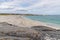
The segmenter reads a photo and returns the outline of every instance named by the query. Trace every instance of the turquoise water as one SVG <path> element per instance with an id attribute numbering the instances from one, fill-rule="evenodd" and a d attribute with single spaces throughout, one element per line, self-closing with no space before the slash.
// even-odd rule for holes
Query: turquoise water
<path id="1" fill-rule="evenodd" d="M 60 15 L 49 15 L 47 16 L 25 16 L 28 18 L 35 20 L 44 22 L 49 23 L 57 24 L 60 25 Z"/>

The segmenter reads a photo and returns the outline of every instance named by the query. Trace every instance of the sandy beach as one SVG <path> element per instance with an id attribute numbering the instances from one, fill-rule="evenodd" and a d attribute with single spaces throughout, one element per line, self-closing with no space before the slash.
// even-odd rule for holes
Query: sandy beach
<path id="1" fill-rule="evenodd" d="M 42 22 L 38 21 L 36 21 L 32 20 L 20 15 L 0 15 L 0 22 L 6 22 L 10 24 L 16 25 L 22 27 L 26 27 L 39 26 L 44 26 L 49 27 L 54 29 L 58 29 L 60 28 L 52 27 L 52 26 Z"/>
<path id="2" fill-rule="evenodd" d="M 20 15 L 0 15 L 0 22 L 7 22 L 7 23 L 19 26 L 26 27 L 31 26 L 29 27 L 34 26 L 40 25 L 39 22 L 36 22 L 32 20 L 26 18 Z M 33 22 L 34 22 L 34 23 L 33 24 Z"/>

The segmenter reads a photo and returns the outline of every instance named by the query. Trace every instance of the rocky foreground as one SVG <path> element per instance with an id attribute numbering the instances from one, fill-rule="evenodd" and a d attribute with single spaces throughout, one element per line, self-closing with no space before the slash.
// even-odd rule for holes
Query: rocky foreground
<path id="1" fill-rule="evenodd" d="M 23 16 L 17 15 L 0 15 L 0 40 L 60 40 L 60 30 L 56 31 L 55 27 L 54 29 L 49 27 L 45 26 L 38 22 L 35 22 L 32 20 L 24 18 L 21 17 Z"/>
<path id="2" fill-rule="evenodd" d="M 57 32 L 56 29 L 49 28 L 44 26 L 34 26 L 30 28 L 28 27 L 21 27 L 14 25 L 4 22 L 1 22 L 0 25 L 0 40 L 60 40 L 60 31 L 58 30 Z"/>
<path id="3" fill-rule="evenodd" d="M 30 28 L 23 27 L 19 27 L 15 25 L 10 24 L 5 22 L 1 22 L 3 23 L 0 23 L 0 40 L 40 40 L 41 34 L 39 31 L 34 30 Z"/>

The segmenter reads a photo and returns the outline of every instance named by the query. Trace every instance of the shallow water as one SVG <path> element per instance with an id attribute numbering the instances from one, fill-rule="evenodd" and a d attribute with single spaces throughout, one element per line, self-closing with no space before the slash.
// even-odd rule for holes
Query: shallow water
<path id="1" fill-rule="evenodd" d="M 28 18 L 35 20 L 46 22 L 58 24 L 60 24 L 60 15 L 49 15 L 45 16 L 25 16 Z"/>
<path id="2" fill-rule="evenodd" d="M 26 16 L 26 17 L 31 19 L 34 20 L 40 21 L 45 23 L 51 26 L 58 26 L 60 29 L 60 15 L 48 15 L 44 16 L 40 15 L 42 16 Z"/>

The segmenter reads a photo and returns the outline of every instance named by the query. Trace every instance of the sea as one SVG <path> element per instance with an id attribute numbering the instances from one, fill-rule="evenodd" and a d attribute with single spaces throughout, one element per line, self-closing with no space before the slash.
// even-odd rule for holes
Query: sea
<path id="1" fill-rule="evenodd" d="M 49 24 L 53 26 L 59 26 L 60 28 L 60 15 L 42 15 L 38 16 L 26 16 L 27 18 L 38 21 L 43 22 Z"/>

